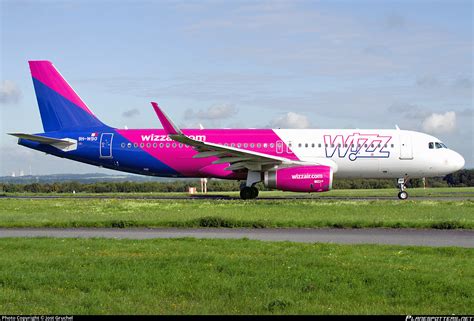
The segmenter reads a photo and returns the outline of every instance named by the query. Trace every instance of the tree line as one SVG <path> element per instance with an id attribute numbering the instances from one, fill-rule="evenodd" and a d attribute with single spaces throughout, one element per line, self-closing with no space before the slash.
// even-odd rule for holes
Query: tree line
<path id="1" fill-rule="evenodd" d="M 7 183 L 0 183 L 0 192 L 13 193 L 20 193 L 24 192 L 37 193 L 70 193 L 74 192 L 87 193 L 140 193 L 163 192 L 187 192 L 189 187 L 196 187 L 199 191 L 200 185 L 200 180 L 177 180 L 169 182 L 106 182 L 82 183 L 71 181 L 66 182 L 44 183 L 19 184 Z M 427 178 L 425 182 L 426 187 L 470 187 L 474 186 L 474 169 L 468 170 L 461 170 L 443 177 L 437 178 Z M 335 179 L 333 186 L 334 189 L 370 189 L 391 188 L 398 187 L 395 179 Z M 240 186 L 240 182 L 234 181 L 219 180 L 215 179 L 208 182 L 207 186 L 209 191 L 238 191 Z M 412 179 L 407 183 L 408 187 L 423 187 L 423 179 Z M 260 182 L 257 187 L 261 190 L 267 190 Z"/>

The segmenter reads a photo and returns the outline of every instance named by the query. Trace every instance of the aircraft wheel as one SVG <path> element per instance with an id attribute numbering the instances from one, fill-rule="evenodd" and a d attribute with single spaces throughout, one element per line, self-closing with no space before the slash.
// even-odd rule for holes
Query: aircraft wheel
<path id="1" fill-rule="evenodd" d="M 257 198 L 259 194 L 259 191 L 256 187 L 252 186 L 251 188 L 252 190 L 252 194 L 253 192 L 252 198 Z"/>
<path id="2" fill-rule="evenodd" d="M 242 189 L 241 189 L 240 193 L 240 197 L 245 200 L 253 198 L 254 193 L 251 187 L 247 187 L 247 186 Z"/>
<path id="3" fill-rule="evenodd" d="M 402 191 L 398 193 L 398 198 L 402 200 L 406 200 L 408 197 L 408 193 L 406 191 Z"/>

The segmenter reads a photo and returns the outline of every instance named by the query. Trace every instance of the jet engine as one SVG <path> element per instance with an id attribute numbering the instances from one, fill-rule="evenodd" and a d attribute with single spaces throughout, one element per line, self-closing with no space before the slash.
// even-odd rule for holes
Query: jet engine
<path id="1" fill-rule="evenodd" d="M 264 186 L 271 188 L 285 191 L 300 192 L 324 192 L 332 189 L 333 171 L 330 166 L 318 165 L 312 166 L 299 166 L 283 168 L 279 168 L 267 171 L 264 174 Z"/>

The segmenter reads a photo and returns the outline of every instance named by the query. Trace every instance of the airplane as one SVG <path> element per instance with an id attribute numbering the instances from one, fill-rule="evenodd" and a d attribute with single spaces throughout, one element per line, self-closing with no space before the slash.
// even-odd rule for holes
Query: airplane
<path id="1" fill-rule="evenodd" d="M 404 200 L 408 198 L 406 187 L 407 179 L 442 176 L 463 168 L 465 162 L 462 156 L 449 148 L 437 138 L 420 132 L 396 129 L 202 129 L 180 129 L 164 112 L 155 101 L 151 103 L 164 129 L 122 129 L 110 127 L 99 120 L 49 61 L 29 61 L 29 64 L 44 131 L 36 134 L 9 133 L 18 138 L 18 144 L 36 150 L 59 157 L 110 169 L 149 176 L 199 178 L 216 178 L 242 181 L 240 195 L 242 199 L 254 199 L 260 194 L 255 184 L 263 181 L 264 185 L 271 189 L 296 192 L 323 192 L 331 190 L 334 178 L 396 178 L 399 189 L 398 198 Z"/>

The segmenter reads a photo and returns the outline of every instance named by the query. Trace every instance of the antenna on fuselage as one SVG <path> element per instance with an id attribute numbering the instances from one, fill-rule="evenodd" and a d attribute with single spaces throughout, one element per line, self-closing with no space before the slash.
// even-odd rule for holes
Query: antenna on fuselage
<path id="1" fill-rule="evenodd" d="M 395 126 L 396 130 L 400 130 L 399 126 L 396 124 Z"/>

